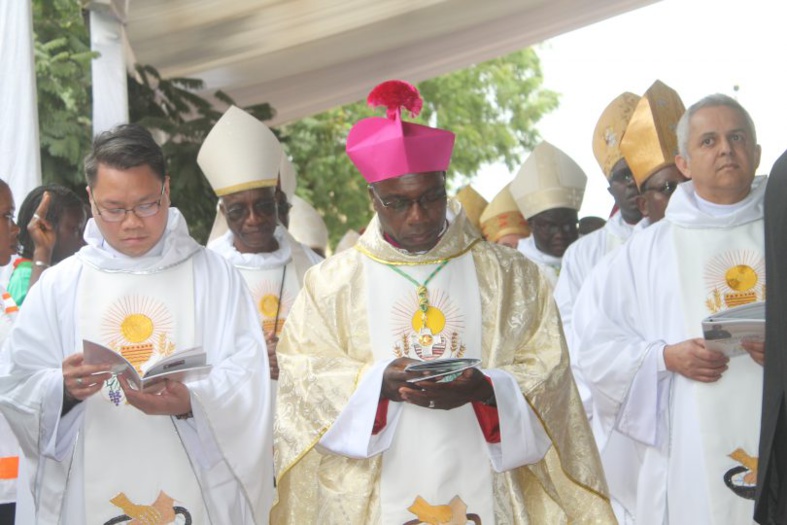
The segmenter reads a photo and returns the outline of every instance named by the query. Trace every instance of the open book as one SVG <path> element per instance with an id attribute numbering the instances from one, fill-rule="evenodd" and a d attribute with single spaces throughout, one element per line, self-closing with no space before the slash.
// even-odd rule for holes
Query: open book
<path id="1" fill-rule="evenodd" d="M 729 357 L 740 355 L 747 353 L 740 344 L 743 340 L 760 341 L 765 341 L 765 302 L 755 302 L 731 308 L 708 317 L 701 322 L 707 349 L 723 353 Z"/>
<path id="2" fill-rule="evenodd" d="M 160 360 L 143 374 L 140 375 L 133 364 L 119 353 L 99 344 L 83 339 L 83 352 L 85 364 L 108 365 L 112 374 L 125 376 L 131 385 L 138 389 L 145 389 L 167 378 L 182 382 L 186 382 L 201 379 L 207 376 L 212 366 L 206 363 L 206 354 L 200 347 L 177 352 Z"/>
<path id="3" fill-rule="evenodd" d="M 439 378 L 436 382 L 450 382 L 458 378 L 464 370 L 471 368 L 476 367 L 481 363 L 481 359 L 471 358 L 447 358 L 432 361 L 408 364 L 405 368 L 406 372 L 419 372 L 424 374 L 424 376 L 406 380 L 409 383 L 416 383 L 421 381 Z"/>

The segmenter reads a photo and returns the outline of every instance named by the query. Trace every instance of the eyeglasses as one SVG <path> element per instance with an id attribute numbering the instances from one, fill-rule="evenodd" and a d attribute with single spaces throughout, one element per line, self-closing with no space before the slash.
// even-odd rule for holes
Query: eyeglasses
<path id="1" fill-rule="evenodd" d="M 680 182 L 674 181 L 668 181 L 660 186 L 654 188 L 644 187 L 641 191 L 641 193 L 652 191 L 658 192 L 666 196 L 670 196 L 677 188 Z"/>
<path id="2" fill-rule="evenodd" d="M 577 222 L 558 223 L 536 220 L 532 220 L 528 222 L 541 231 L 553 235 L 555 235 L 560 232 L 565 233 L 572 233 L 577 231 L 578 227 Z"/>
<path id="3" fill-rule="evenodd" d="M 164 193 L 165 186 L 163 183 L 161 191 L 158 201 L 140 204 L 128 209 L 122 208 L 105 208 L 103 211 L 94 197 L 93 200 L 98 214 L 104 221 L 112 223 L 122 222 L 125 218 L 127 213 L 132 212 L 139 218 L 145 218 L 157 214 L 160 208 Z"/>
<path id="4" fill-rule="evenodd" d="M 252 203 L 251 207 L 256 215 L 276 216 L 277 211 L 277 202 L 274 200 L 259 200 Z M 238 204 L 225 209 L 225 214 L 228 221 L 237 222 L 245 220 L 249 215 L 249 206 Z"/>
<path id="5" fill-rule="evenodd" d="M 395 198 L 388 200 L 383 200 L 377 192 L 374 186 L 370 185 L 372 192 L 382 205 L 384 207 L 391 210 L 396 213 L 403 213 L 409 210 L 413 204 L 417 204 L 423 211 L 428 211 L 431 206 L 441 202 L 446 202 L 447 194 L 444 187 L 437 191 L 425 194 L 417 199 Z"/>

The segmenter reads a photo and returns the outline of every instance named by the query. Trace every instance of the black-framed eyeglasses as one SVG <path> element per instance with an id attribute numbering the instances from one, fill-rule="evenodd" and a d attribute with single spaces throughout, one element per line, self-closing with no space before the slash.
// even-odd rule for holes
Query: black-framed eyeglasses
<path id="1" fill-rule="evenodd" d="M 165 188 L 165 184 L 162 184 L 162 188 L 159 197 L 157 201 L 139 204 L 131 208 L 104 208 L 103 211 L 94 197 L 93 200 L 97 213 L 104 221 L 112 223 L 122 222 L 125 218 L 127 213 L 132 212 L 139 218 L 143 218 L 150 217 L 157 214 L 161 207 L 161 202 L 163 198 Z"/>
<path id="2" fill-rule="evenodd" d="M 671 196 L 677 188 L 680 182 L 676 181 L 668 181 L 663 184 L 659 186 L 651 188 L 646 186 L 642 188 L 641 193 L 652 191 L 658 192 L 666 196 Z"/>
<path id="3" fill-rule="evenodd" d="M 578 231 L 578 223 L 574 222 L 558 223 L 543 221 L 537 219 L 529 221 L 530 224 L 541 231 L 549 234 L 554 235 L 560 232 L 565 233 L 572 233 Z"/>
<path id="4" fill-rule="evenodd" d="M 445 188 L 443 187 L 438 190 L 424 194 L 417 199 L 410 199 L 397 197 L 392 199 L 384 200 L 377 192 L 374 185 L 369 185 L 373 193 L 383 207 L 397 213 L 403 213 L 409 210 L 412 205 L 417 204 L 422 210 L 427 211 L 434 205 L 441 202 L 445 202 L 447 195 Z"/>
<path id="5" fill-rule="evenodd" d="M 270 200 L 258 200 L 252 203 L 251 207 L 248 206 L 244 204 L 238 204 L 225 208 L 225 214 L 228 221 L 237 222 L 245 220 L 250 215 L 250 208 L 254 210 L 255 215 L 275 216 L 277 213 L 277 206 L 281 208 L 284 203 L 277 205 L 277 201 L 272 199 Z"/>

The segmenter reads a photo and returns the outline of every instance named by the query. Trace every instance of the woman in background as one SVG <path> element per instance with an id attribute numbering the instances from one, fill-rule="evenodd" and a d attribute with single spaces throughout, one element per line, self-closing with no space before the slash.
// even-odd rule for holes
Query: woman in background
<path id="1" fill-rule="evenodd" d="M 21 257 L 14 262 L 15 267 L 8 284 L 8 289 L 18 306 L 22 305 L 29 289 L 38 279 L 45 269 L 76 253 L 84 245 L 83 234 L 88 215 L 86 205 L 74 192 L 63 186 L 54 184 L 37 187 L 28 194 L 20 208 L 18 216 L 18 223 L 26 226 L 19 235 Z"/>

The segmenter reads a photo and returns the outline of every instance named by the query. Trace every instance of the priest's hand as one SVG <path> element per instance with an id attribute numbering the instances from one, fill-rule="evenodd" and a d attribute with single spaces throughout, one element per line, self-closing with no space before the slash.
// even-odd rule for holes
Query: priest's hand
<path id="1" fill-rule="evenodd" d="M 760 365 L 764 367 L 765 357 L 765 345 L 764 341 L 747 340 L 745 338 L 742 342 L 742 346 L 750 355 L 753 360 Z"/>
<path id="2" fill-rule="evenodd" d="M 483 373 L 478 368 L 471 368 L 466 370 L 457 378 L 450 382 L 442 383 L 432 380 L 426 380 L 413 384 L 408 384 L 400 389 L 400 394 L 404 401 L 428 408 L 447 410 L 453 409 L 471 402 L 479 402 L 488 403 L 494 400 L 494 389 Z"/>
<path id="3" fill-rule="evenodd" d="M 109 380 L 112 374 L 108 370 L 106 365 L 90 365 L 84 364 L 83 353 L 75 353 L 65 358 L 62 363 L 62 370 L 64 390 L 64 400 L 72 406 L 78 402 L 86 399 L 97 392 L 102 388 L 104 381 Z"/>
<path id="4" fill-rule="evenodd" d="M 190 393 L 187 387 L 181 382 L 165 379 L 163 389 L 151 391 L 135 390 L 121 374 L 118 379 L 124 392 L 127 402 L 148 415 L 164 415 L 177 416 L 191 413 L 191 406 Z"/>
<path id="5" fill-rule="evenodd" d="M 277 344 L 279 339 L 272 330 L 271 332 L 266 334 L 265 338 L 268 356 L 270 375 L 271 380 L 278 380 L 279 376 L 279 371 L 276 353 Z"/>
<path id="6" fill-rule="evenodd" d="M 695 338 L 673 345 L 666 345 L 664 349 L 664 358 L 667 369 L 694 380 L 708 383 L 718 381 L 727 369 L 728 357 L 721 353 L 706 349 L 704 338 Z"/>
<path id="7" fill-rule="evenodd" d="M 421 373 L 406 372 L 404 367 L 414 363 L 420 363 L 420 361 L 408 358 L 397 358 L 388 365 L 383 374 L 383 379 L 380 398 L 400 402 L 404 401 L 400 393 L 400 389 L 413 386 L 406 380 L 420 377 Z"/>

